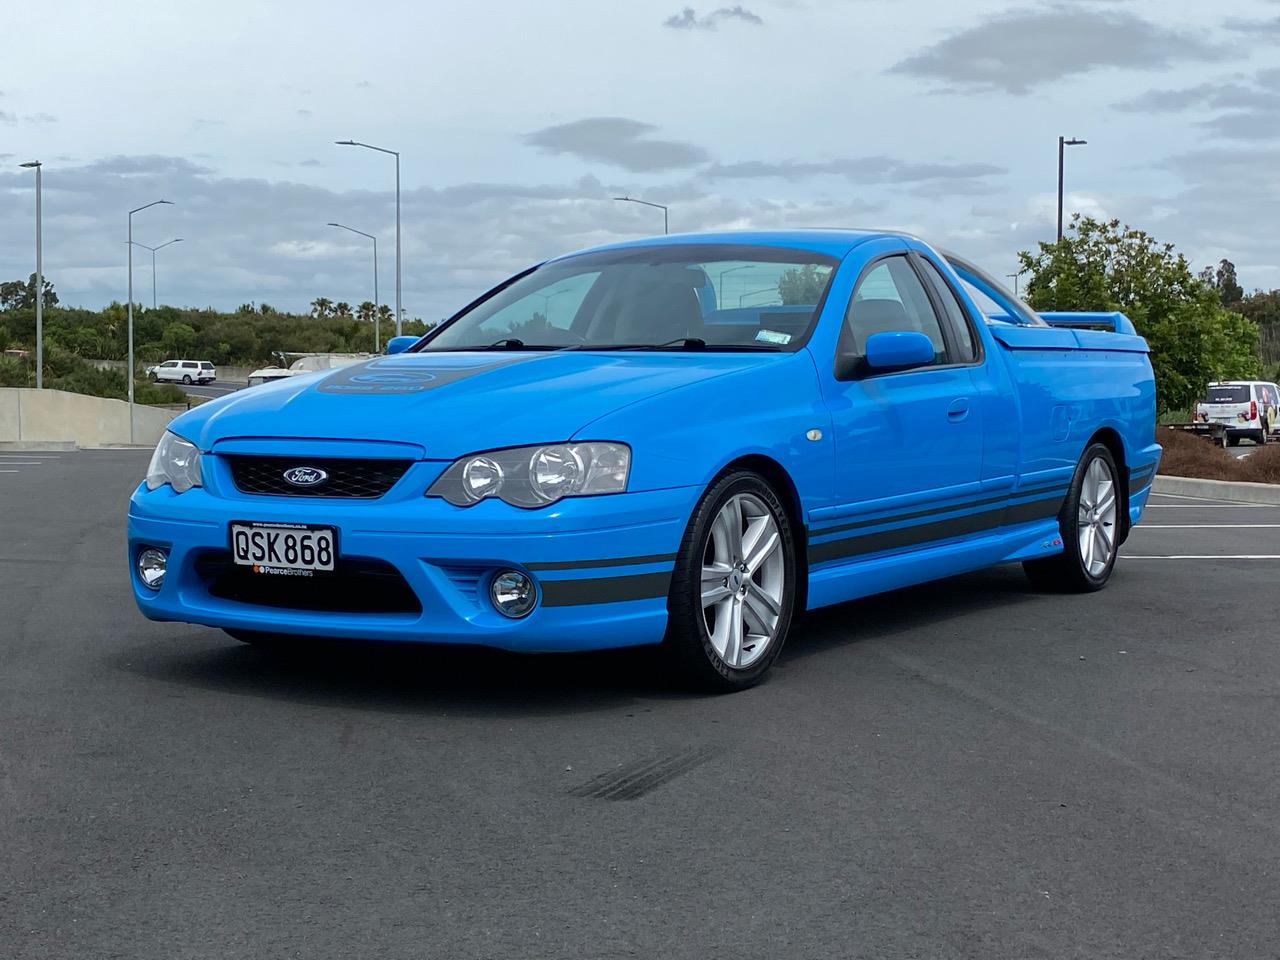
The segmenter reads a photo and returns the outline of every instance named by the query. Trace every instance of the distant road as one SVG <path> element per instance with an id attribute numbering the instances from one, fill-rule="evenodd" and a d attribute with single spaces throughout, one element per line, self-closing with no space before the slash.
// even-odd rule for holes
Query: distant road
<path id="1" fill-rule="evenodd" d="M 196 384 L 186 385 L 179 383 L 177 384 L 186 394 L 208 398 L 216 398 L 243 388 L 247 386 L 247 382 L 237 381 L 216 381 L 210 384 L 200 385 Z"/>

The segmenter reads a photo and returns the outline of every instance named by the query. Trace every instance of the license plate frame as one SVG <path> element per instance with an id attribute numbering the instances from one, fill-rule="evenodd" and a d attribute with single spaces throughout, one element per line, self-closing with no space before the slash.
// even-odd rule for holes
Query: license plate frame
<path id="1" fill-rule="evenodd" d="M 255 574 L 304 576 L 329 575 L 335 572 L 339 551 L 338 529 L 332 525 L 284 522 L 280 521 L 253 521 L 233 520 L 228 523 L 228 538 L 233 565 L 250 570 Z M 328 546 L 328 564 L 320 561 L 320 545 L 326 541 Z M 293 548 L 294 560 L 288 560 L 288 540 L 294 538 Z M 264 534 L 262 542 L 254 542 L 253 533 Z M 237 540 L 237 532 L 245 534 L 243 542 Z M 305 559 L 308 549 L 312 558 L 308 563 Z M 280 538 L 272 541 L 271 534 Z"/>

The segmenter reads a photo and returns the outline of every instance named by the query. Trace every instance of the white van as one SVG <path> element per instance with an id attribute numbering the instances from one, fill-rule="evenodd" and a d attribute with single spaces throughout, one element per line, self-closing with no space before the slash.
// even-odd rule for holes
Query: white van
<path id="1" fill-rule="evenodd" d="M 198 383 L 204 384 L 216 380 L 216 371 L 214 365 L 207 361 L 181 360 L 168 360 L 156 366 L 148 368 L 147 372 L 155 382 L 180 382 L 185 384 Z"/>
<path id="2" fill-rule="evenodd" d="M 1259 444 L 1265 444 L 1273 433 L 1280 428 L 1280 386 L 1274 383 L 1261 381 L 1224 381 L 1209 384 L 1202 401 L 1196 405 L 1196 419 L 1208 423 L 1220 423 L 1225 426 L 1227 443 L 1235 447 L 1243 437 Z"/>

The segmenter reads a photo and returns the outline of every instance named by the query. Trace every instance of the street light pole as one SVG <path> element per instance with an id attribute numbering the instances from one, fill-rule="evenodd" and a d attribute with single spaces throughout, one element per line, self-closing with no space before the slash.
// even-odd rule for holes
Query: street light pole
<path id="1" fill-rule="evenodd" d="M 380 305 L 378 287 L 378 268 L 377 237 L 373 235 L 336 222 L 328 222 L 328 226 L 344 229 L 372 240 L 373 244 L 373 278 L 374 300 L 375 354 L 380 352 L 380 320 L 378 309 Z"/>
<path id="2" fill-rule="evenodd" d="M 35 212 L 36 224 L 36 282 L 35 287 L 36 333 L 36 389 L 43 389 L 43 298 L 42 247 L 42 164 L 39 160 L 20 164 L 25 168 L 34 168 L 35 174 L 36 208 Z"/>
<path id="3" fill-rule="evenodd" d="M 400 152 L 353 140 L 334 141 L 339 145 L 348 145 L 362 147 L 395 156 L 395 191 L 396 223 L 396 336 L 402 335 L 402 315 L 401 248 L 401 197 L 400 174 Z"/>
<path id="4" fill-rule="evenodd" d="M 143 244 L 139 242 L 135 244 L 151 252 L 152 264 L 153 294 L 153 310 L 157 307 L 156 287 L 156 252 L 173 243 L 182 242 L 183 238 L 175 238 L 163 244 L 153 247 Z"/>
<path id="5" fill-rule="evenodd" d="M 1005 276 L 1014 280 L 1014 291 L 1015 297 L 1018 296 L 1018 283 L 1020 275 L 1020 272 L 1016 273 L 1008 274 Z"/>
<path id="6" fill-rule="evenodd" d="M 1086 145 L 1087 141 L 1073 138 L 1069 139 L 1058 136 L 1058 170 L 1057 193 L 1057 241 L 1061 241 L 1063 234 L 1063 193 L 1064 171 L 1064 146 Z"/>
<path id="7" fill-rule="evenodd" d="M 664 205 L 626 196 L 621 197 L 613 197 L 615 201 L 631 202 L 662 209 L 664 216 L 664 235 L 669 234 L 668 208 Z"/>
<path id="8" fill-rule="evenodd" d="M 153 206 L 162 204 L 173 205 L 170 201 L 161 199 L 128 211 L 128 282 L 127 333 L 128 346 L 127 351 L 127 367 L 126 371 L 129 417 L 129 432 L 131 445 L 135 440 L 134 405 L 134 351 L 132 254 L 134 243 L 132 239 L 132 215 Z"/>

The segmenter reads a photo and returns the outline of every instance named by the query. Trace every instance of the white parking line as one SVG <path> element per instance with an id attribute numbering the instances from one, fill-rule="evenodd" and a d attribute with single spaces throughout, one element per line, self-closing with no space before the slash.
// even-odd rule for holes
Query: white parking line
<path id="1" fill-rule="evenodd" d="M 1207 502 L 1205 503 L 1183 504 L 1148 503 L 1147 509 L 1280 509 L 1280 505 L 1274 504 L 1225 503 L 1217 502 Z"/>
<path id="2" fill-rule="evenodd" d="M 1134 530 L 1147 529 L 1259 529 L 1280 528 L 1280 524 L 1270 524 L 1264 523 L 1250 524 L 1210 523 L 1208 524 L 1139 524 Z"/>
<path id="3" fill-rule="evenodd" d="M 1135 555 L 1126 553 L 1121 556 L 1126 560 L 1135 560 L 1139 559 L 1146 560 L 1280 560 L 1280 554 L 1274 555 Z"/>

